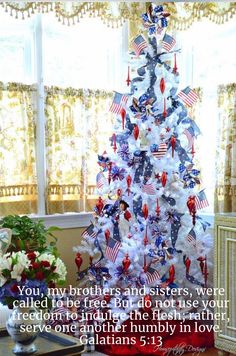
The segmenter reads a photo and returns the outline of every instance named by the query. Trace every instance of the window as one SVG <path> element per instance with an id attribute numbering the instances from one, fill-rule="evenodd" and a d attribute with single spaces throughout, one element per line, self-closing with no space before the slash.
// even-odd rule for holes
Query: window
<path id="1" fill-rule="evenodd" d="M 97 152 L 104 150 L 112 131 L 112 118 L 108 111 L 112 96 L 112 89 L 124 91 L 127 72 L 127 59 L 126 26 L 115 29 L 108 29 L 100 19 L 86 18 L 77 26 L 68 27 L 61 24 L 50 14 L 43 16 L 39 14 L 23 21 L 12 19 L 8 14 L 0 13 L 1 32 L 0 37 L 0 60 L 1 102 L 0 119 L 1 123 L 0 138 L 1 143 L 0 162 L 1 175 L 0 186 L 0 216 L 10 213 L 37 214 L 91 211 L 94 204 Z M 102 120 L 106 120 L 107 125 L 102 125 Z M 7 141 L 11 141 L 10 147 Z"/>
<path id="2" fill-rule="evenodd" d="M 202 88 L 202 101 L 198 109 L 197 122 L 203 134 L 197 138 L 198 159 L 200 164 L 202 181 L 204 185 L 210 205 L 205 211 L 208 212 L 213 212 L 214 202 L 215 176 L 215 159 L 218 128 L 218 118 L 219 118 L 217 89 L 219 85 L 234 82 L 236 75 L 236 61 L 234 53 L 234 48 L 236 29 L 235 21 L 230 21 L 221 26 L 210 22 L 205 19 L 200 22 L 195 23 L 186 31 L 178 31 L 178 44 L 181 49 L 181 53 L 179 56 L 180 88 L 183 88 L 190 84 L 192 88 Z"/>
<path id="3" fill-rule="evenodd" d="M 128 53 L 128 32 L 127 25 L 116 29 L 110 29 L 99 19 L 86 17 L 77 25 L 68 27 L 59 23 L 52 14 L 38 14 L 23 21 L 15 19 L 0 11 L 0 130 L 0 216 L 9 213 L 39 214 L 90 211 L 94 203 L 97 152 L 102 152 L 108 143 L 112 132 L 112 117 L 108 112 L 113 89 L 122 92 L 127 90 L 125 82 L 127 73 Z M 202 88 L 202 102 L 196 109 L 196 116 L 203 135 L 197 138 L 198 159 L 201 166 L 202 176 L 210 204 L 208 212 L 213 211 L 213 200 L 215 181 L 215 169 L 214 164 L 218 120 L 217 99 L 217 86 L 231 82 L 235 76 L 236 63 L 233 54 L 235 39 L 235 23 L 231 20 L 222 27 L 204 20 L 194 24 L 186 31 L 177 31 L 177 42 L 182 49 L 177 60 L 180 73 L 180 88 L 190 85 L 194 88 Z"/>

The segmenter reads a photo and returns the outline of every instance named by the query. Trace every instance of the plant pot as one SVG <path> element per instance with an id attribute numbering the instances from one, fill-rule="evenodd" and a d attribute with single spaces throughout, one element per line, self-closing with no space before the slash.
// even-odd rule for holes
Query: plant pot
<path id="1" fill-rule="evenodd" d="M 9 334 L 15 343 L 13 350 L 14 354 L 31 354 L 37 351 L 36 347 L 34 342 L 38 335 L 40 331 L 40 327 L 44 321 L 38 318 L 38 312 L 36 308 L 32 307 L 25 308 L 19 307 L 15 307 L 12 313 L 9 317 L 6 323 L 6 327 Z M 29 329 L 26 330 L 27 326 Z M 27 316 L 29 314 L 30 318 Z"/>

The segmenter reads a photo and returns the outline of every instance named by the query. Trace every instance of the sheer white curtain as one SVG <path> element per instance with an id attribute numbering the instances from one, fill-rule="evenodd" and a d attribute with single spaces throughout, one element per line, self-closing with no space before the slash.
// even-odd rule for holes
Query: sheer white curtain
<path id="1" fill-rule="evenodd" d="M 216 172 L 215 169 L 215 157 L 218 127 L 218 119 L 219 119 L 217 91 L 218 85 L 230 83 L 236 78 L 236 61 L 234 53 L 234 44 L 236 41 L 236 26 L 235 21 L 230 21 L 222 25 L 213 24 L 205 19 L 201 21 L 193 24 L 191 28 L 186 31 L 178 31 L 177 36 L 178 48 L 181 48 L 181 52 L 178 56 L 178 65 L 180 73 L 180 88 L 184 88 L 189 84 L 192 88 L 201 87 L 203 95 L 202 100 L 197 119 L 197 122 L 203 134 L 197 138 L 198 144 L 203 186 L 206 188 L 207 195 L 210 205 L 206 211 L 213 212 L 214 204 L 214 193 Z"/>

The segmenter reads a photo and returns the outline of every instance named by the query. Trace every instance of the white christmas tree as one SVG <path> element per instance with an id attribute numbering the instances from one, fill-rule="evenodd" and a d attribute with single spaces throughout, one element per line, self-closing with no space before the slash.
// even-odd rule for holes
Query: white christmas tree
<path id="1" fill-rule="evenodd" d="M 188 87 L 178 92 L 179 75 L 175 57 L 179 51 L 174 38 L 166 33 L 168 15 L 161 6 L 151 5 L 147 13 L 142 16 L 144 25 L 147 30 L 147 39 L 141 34 L 132 42 L 136 58 L 133 58 L 133 67 L 137 67 L 138 77 L 131 80 L 131 94 L 116 93 L 110 109 L 116 116 L 116 122 L 109 149 L 104 148 L 104 153 L 98 156 L 100 171 L 97 176 L 98 201 L 96 205 L 94 222 L 83 234 L 84 239 L 81 246 L 76 247 L 79 281 L 89 276 L 90 281 L 104 289 L 109 307 L 116 312 L 126 312 L 128 318 L 131 310 L 139 307 L 139 302 L 143 297 L 134 292 L 142 288 L 145 292 L 144 300 L 151 300 L 153 307 L 155 297 L 162 301 L 172 299 L 175 303 L 159 308 L 161 312 L 177 309 L 185 311 L 193 307 L 180 302 L 191 295 L 194 300 L 200 298 L 196 293 L 196 287 L 207 287 L 210 264 L 209 254 L 212 246 L 212 237 L 204 232 L 209 225 L 198 215 L 198 210 L 208 205 L 204 190 L 200 187 L 199 172 L 194 166 L 194 140 L 200 133 L 198 126 L 188 115 L 186 107 L 194 105 L 198 98 L 196 93 Z M 81 272 L 81 253 L 87 252 L 90 256 L 90 267 Z M 133 301 L 128 305 L 119 307 L 117 300 L 127 298 L 127 290 L 133 289 L 128 298 Z M 122 293 L 106 294 L 113 287 L 117 287 Z M 157 296 L 149 294 L 152 287 L 157 291 L 165 291 Z M 168 296 L 168 290 L 177 289 L 176 296 Z M 188 288 L 188 293 L 184 293 L 184 288 Z"/>

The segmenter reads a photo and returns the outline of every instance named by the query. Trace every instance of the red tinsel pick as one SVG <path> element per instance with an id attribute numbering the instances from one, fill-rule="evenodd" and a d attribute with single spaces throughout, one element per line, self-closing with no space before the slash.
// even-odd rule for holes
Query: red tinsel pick
<path id="1" fill-rule="evenodd" d="M 162 95 L 164 93 L 165 89 L 165 82 L 164 78 L 161 78 L 160 83 L 160 88 Z"/>
<path id="2" fill-rule="evenodd" d="M 166 106 L 166 98 L 164 98 L 164 107 L 163 112 L 163 116 L 165 119 L 167 115 Z"/>
<path id="3" fill-rule="evenodd" d="M 143 269 L 145 273 L 147 272 L 147 268 L 148 268 L 146 261 L 146 255 L 144 255 L 144 262 Z"/>
<path id="4" fill-rule="evenodd" d="M 173 136 L 172 135 L 171 139 L 170 143 L 171 141 L 172 153 L 172 158 L 174 158 L 174 151 L 176 142 L 176 138 Z"/>
<path id="5" fill-rule="evenodd" d="M 146 203 L 143 205 L 142 212 L 145 220 L 146 220 L 148 216 L 148 207 Z"/>
<path id="6" fill-rule="evenodd" d="M 115 153 L 117 149 L 116 142 L 116 135 L 114 132 L 113 137 L 113 149 Z"/>
<path id="7" fill-rule="evenodd" d="M 204 264 L 205 258 L 201 256 L 197 258 L 197 261 L 199 261 L 199 265 L 201 270 L 201 273 L 204 274 Z"/>
<path id="8" fill-rule="evenodd" d="M 105 235 L 106 243 L 107 245 L 110 237 L 110 232 L 107 228 L 105 231 Z"/>
<path id="9" fill-rule="evenodd" d="M 174 62 L 173 73 L 176 74 L 178 69 L 177 66 L 176 53 L 174 55 Z"/>
<path id="10" fill-rule="evenodd" d="M 186 274 L 189 274 L 190 264 L 191 266 L 191 261 L 188 256 L 185 260 Z"/>
<path id="11" fill-rule="evenodd" d="M 144 245 L 145 247 L 148 243 L 147 229 L 147 225 L 146 227 L 144 239 L 143 243 L 144 241 Z"/>
<path id="12" fill-rule="evenodd" d="M 169 283 L 173 283 L 174 282 L 175 274 L 175 269 L 174 265 L 171 265 L 169 271 Z"/>
<path id="13" fill-rule="evenodd" d="M 126 179 L 127 183 L 128 191 L 128 196 L 130 194 L 130 190 L 132 179 L 130 175 L 128 175 Z"/>
<path id="14" fill-rule="evenodd" d="M 75 259 L 75 263 L 78 269 L 79 272 L 80 270 L 80 268 L 83 262 L 83 260 L 80 253 L 77 253 Z"/>
<path id="15" fill-rule="evenodd" d="M 160 215 L 160 207 L 158 202 L 158 198 L 157 200 L 156 207 L 156 211 L 155 209 L 157 217 L 161 216 Z"/>
<path id="16" fill-rule="evenodd" d="M 187 201 L 187 206 L 189 210 L 189 212 L 192 217 L 192 221 L 194 226 L 196 222 L 196 207 L 195 196 L 189 196 L 188 200 Z"/>
<path id="17" fill-rule="evenodd" d="M 125 257 L 122 262 L 124 272 L 127 272 L 129 267 L 131 263 L 131 261 L 130 261 L 128 253 L 125 255 Z"/>
<path id="18" fill-rule="evenodd" d="M 134 126 L 133 133 L 135 140 L 137 140 L 139 136 L 139 129 L 138 125 L 135 124 Z"/>
<path id="19" fill-rule="evenodd" d="M 167 180 L 167 172 L 164 171 L 161 176 L 161 182 L 163 187 L 165 187 Z"/>
<path id="20" fill-rule="evenodd" d="M 97 203 L 96 204 L 96 208 L 99 216 L 100 214 L 101 216 L 102 209 L 103 211 L 104 203 L 101 197 L 99 197 Z"/>
<path id="21" fill-rule="evenodd" d="M 122 108 L 121 111 L 122 124 L 122 128 L 124 131 L 125 125 L 125 121 L 126 113 L 125 109 Z"/>
<path id="22" fill-rule="evenodd" d="M 148 294 L 147 293 L 144 297 L 144 308 L 143 306 L 144 311 L 148 313 L 148 311 L 149 313 L 152 307 L 152 300 L 150 295 Z"/>
<path id="23" fill-rule="evenodd" d="M 126 83 L 127 83 L 127 86 L 129 86 L 131 82 L 130 77 L 130 66 L 128 66 L 128 71 Z"/>

